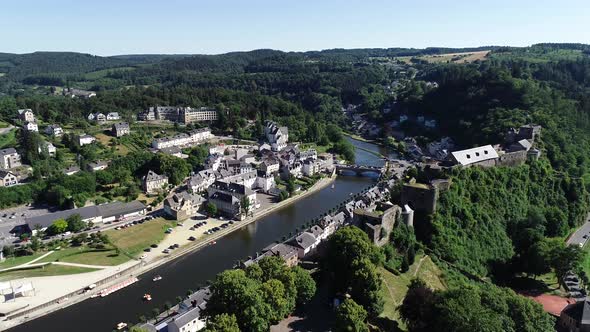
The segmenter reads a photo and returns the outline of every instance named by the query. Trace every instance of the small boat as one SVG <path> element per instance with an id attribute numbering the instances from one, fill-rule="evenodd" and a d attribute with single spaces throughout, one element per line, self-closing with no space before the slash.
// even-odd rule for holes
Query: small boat
<path id="1" fill-rule="evenodd" d="M 128 326 L 127 323 L 121 322 L 117 324 L 116 329 L 118 330 L 122 330 L 126 328 Z"/>
<path id="2" fill-rule="evenodd" d="M 157 275 L 153 277 L 153 281 L 155 282 L 160 280 L 163 278 L 159 275 Z"/>
<path id="3" fill-rule="evenodd" d="M 151 301 L 152 299 L 151 295 L 149 294 L 144 294 L 143 299 L 143 300 L 147 301 Z"/>
<path id="4" fill-rule="evenodd" d="M 335 187 L 335 185 L 333 183 L 331 187 L 333 190 Z"/>
<path id="5" fill-rule="evenodd" d="M 216 241 L 212 241 L 211 243 L 210 241 L 210 245 L 215 245 L 216 243 Z"/>

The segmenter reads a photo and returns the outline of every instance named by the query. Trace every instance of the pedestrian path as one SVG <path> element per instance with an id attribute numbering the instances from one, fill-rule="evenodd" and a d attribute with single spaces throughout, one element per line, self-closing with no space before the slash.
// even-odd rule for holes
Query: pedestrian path
<path id="1" fill-rule="evenodd" d="M 58 265 L 69 266 L 86 268 L 97 269 L 103 269 L 111 267 L 111 266 L 94 265 L 82 264 L 77 263 L 59 262 L 53 262 L 52 264 Z"/>
<path id="2" fill-rule="evenodd" d="M 32 260 L 17 267 L 24 267 L 34 263 L 40 260 L 41 260 L 54 252 L 53 250 L 44 254 L 39 257 Z"/>

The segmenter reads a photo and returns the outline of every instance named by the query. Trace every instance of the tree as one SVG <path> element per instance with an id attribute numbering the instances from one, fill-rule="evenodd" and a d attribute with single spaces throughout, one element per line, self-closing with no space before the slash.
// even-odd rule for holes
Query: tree
<path id="1" fill-rule="evenodd" d="M 434 292 L 420 279 L 412 279 L 405 297 L 398 310 L 401 317 L 410 332 L 424 332 L 433 331 L 435 327 L 431 325 L 435 319 L 435 310 L 434 306 L 437 301 L 437 298 Z"/>
<path id="2" fill-rule="evenodd" d="M 245 214 L 248 214 L 250 210 L 250 206 L 251 204 L 249 198 L 246 196 L 245 196 L 241 199 L 240 204 L 240 206 L 242 210 Z"/>
<path id="3" fill-rule="evenodd" d="M 206 211 L 209 217 L 213 217 L 213 216 L 217 215 L 218 211 L 216 205 L 211 202 L 208 202 L 206 206 Z"/>
<path id="4" fill-rule="evenodd" d="M 336 314 L 334 330 L 336 332 L 365 332 L 369 331 L 366 322 L 367 317 L 367 313 L 362 306 L 358 305 L 354 300 L 350 299 L 346 299 L 336 310 Z"/>
<path id="5" fill-rule="evenodd" d="M 235 315 L 229 315 L 224 313 L 224 314 L 215 315 L 208 320 L 206 327 L 205 332 L 240 332 L 240 331 Z"/>
<path id="6" fill-rule="evenodd" d="M 87 226 L 85 222 L 84 222 L 79 214 L 72 214 L 66 219 L 67 225 L 67 230 L 71 232 L 78 232 L 85 228 Z"/>
<path id="7" fill-rule="evenodd" d="M 309 273 L 300 267 L 296 266 L 292 268 L 295 278 L 295 284 L 297 291 L 297 296 L 296 305 L 300 306 L 304 305 L 312 299 L 316 292 L 316 283 Z"/>
<path id="8" fill-rule="evenodd" d="M 49 234 L 54 235 L 60 234 L 66 232 L 68 225 L 67 221 L 63 219 L 57 219 L 49 226 L 47 230 Z"/>

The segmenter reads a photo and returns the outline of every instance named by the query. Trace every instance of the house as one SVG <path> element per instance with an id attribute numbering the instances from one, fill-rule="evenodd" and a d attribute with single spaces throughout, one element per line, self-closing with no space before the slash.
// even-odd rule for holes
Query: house
<path id="1" fill-rule="evenodd" d="M 57 148 L 50 142 L 42 142 L 40 146 L 38 148 L 38 152 L 41 153 L 44 151 L 46 151 L 49 156 L 54 157 L 55 157 Z"/>
<path id="2" fill-rule="evenodd" d="M 170 148 L 166 148 L 159 150 L 161 153 L 177 157 L 178 158 L 185 159 L 189 158 L 189 155 L 182 153 L 182 150 L 178 147 L 168 147 Z"/>
<path id="3" fill-rule="evenodd" d="M 63 95 L 69 97 L 74 98 L 78 97 L 83 98 L 91 98 L 96 96 L 96 93 L 92 91 L 89 91 L 71 88 L 67 88 L 63 90 Z"/>
<path id="4" fill-rule="evenodd" d="M 277 186 L 276 185 L 275 179 L 273 175 L 269 175 L 261 171 L 258 171 L 254 188 L 257 188 L 264 192 L 270 192 L 268 191 Z"/>
<path id="5" fill-rule="evenodd" d="M 72 215 L 78 214 L 85 223 L 91 222 L 95 224 L 126 220 L 130 218 L 137 217 L 145 214 L 146 208 L 140 201 L 134 201 L 127 203 L 118 202 L 115 202 L 61 211 L 26 218 L 24 232 L 30 233 L 39 227 L 43 230 L 50 226 L 55 220 L 62 219 L 66 219 Z"/>
<path id="6" fill-rule="evenodd" d="M 122 123 L 117 123 L 113 124 L 112 129 L 112 134 L 116 137 L 122 137 L 122 136 L 130 134 L 130 127 L 128 123 L 126 122 L 120 122 Z"/>
<path id="7" fill-rule="evenodd" d="M 268 254 L 269 252 L 273 256 L 281 257 L 285 262 L 288 267 L 292 267 L 298 265 L 298 248 L 295 247 L 288 244 L 282 243 L 274 243 L 267 247 L 262 250 L 263 254 Z"/>
<path id="8" fill-rule="evenodd" d="M 106 118 L 107 121 L 115 121 L 120 119 L 118 112 L 109 112 L 111 113 L 107 113 Z"/>
<path id="9" fill-rule="evenodd" d="M 205 168 L 207 169 L 211 169 L 215 171 L 217 171 L 220 167 L 223 160 L 223 156 L 218 154 L 213 154 L 209 156 L 205 162 Z"/>
<path id="10" fill-rule="evenodd" d="M 206 306 L 206 303 L 198 304 L 198 302 L 194 302 L 194 306 L 187 310 L 182 312 L 175 316 L 169 321 L 166 324 L 166 331 L 171 332 L 196 332 L 202 330 L 206 325 L 206 321 L 202 314 Z"/>
<path id="11" fill-rule="evenodd" d="M 104 170 L 107 168 L 108 168 L 108 163 L 103 161 L 99 161 L 95 162 L 92 162 L 87 164 L 87 167 L 86 167 L 89 172 L 94 172 Z"/>
<path id="12" fill-rule="evenodd" d="M 258 168 L 266 174 L 269 175 L 278 173 L 280 168 L 280 164 L 278 160 L 274 158 L 267 158 L 259 164 Z"/>
<path id="13" fill-rule="evenodd" d="M 312 233 L 308 232 L 303 232 L 294 239 L 289 244 L 297 248 L 298 254 L 298 258 L 301 260 L 306 256 L 313 253 L 313 252 L 319 243 L 319 241 Z"/>
<path id="14" fill-rule="evenodd" d="M 199 193 L 205 191 L 209 186 L 215 182 L 218 178 L 215 171 L 206 169 L 208 170 L 203 170 L 199 172 L 195 175 L 191 176 L 188 182 L 188 187 L 191 193 Z"/>
<path id="15" fill-rule="evenodd" d="M 44 132 L 48 135 L 56 137 L 58 137 L 62 136 L 63 132 L 63 130 L 59 125 L 53 124 L 55 125 L 50 125 L 46 127 Z"/>
<path id="16" fill-rule="evenodd" d="M 484 145 L 486 146 L 477 147 L 465 150 L 455 151 L 451 153 L 451 161 L 458 165 L 465 166 L 471 166 L 475 165 L 484 167 L 488 167 L 495 166 L 497 157 L 499 157 L 497 151 L 490 145 Z"/>
<path id="17" fill-rule="evenodd" d="M 151 170 L 149 170 L 147 174 L 142 178 L 142 183 L 144 191 L 148 194 L 155 194 L 162 190 L 164 186 L 168 186 L 168 177 L 164 175 L 160 175 Z"/>
<path id="18" fill-rule="evenodd" d="M 448 158 L 450 151 L 454 149 L 455 145 L 453 141 L 450 137 L 444 137 L 437 141 L 432 142 L 427 145 L 427 150 L 430 155 L 435 158 L 440 160 L 444 160 Z"/>
<path id="19" fill-rule="evenodd" d="M 285 165 L 281 167 L 281 178 L 286 179 L 287 179 L 292 176 L 296 178 L 298 178 L 302 176 L 302 169 L 303 165 L 299 162 L 296 162 L 291 165 Z"/>
<path id="20" fill-rule="evenodd" d="M 23 129 L 30 132 L 39 132 L 37 123 L 33 122 L 27 122 L 23 125 Z"/>
<path id="21" fill-rule="evenodd" d="M 10 169 L 21 166 L 22 165 L 20 156 L 14 148 L 8 148 L 0 150 L 0 168 L 5 169 Z"/>
<path id="22" fill-rule="evenodd" d="M 35 122 L 35 117 L 33 111 L 30 109 L 20 109 L 16 112 L 18 112 L 19 118 L 20 119 L 25 122 Z"/>
<path id="23" fill-rule="evenodd" d="M 7 187 L 12 186 L 18 184 L 18 180 L 17 176 L 13 173 L 9 171 L 0 169 L 0 187 Z"/>
<path id="24" fill-rule="evenodd" d="M 196 214 L 198 210 L 203 202 L 203 200 L 201 196 L 194 194 L 190 194 L 187 192 L 183 192 L 179 193 L 176 193 L 164 201 L 164 211 L 169 215 L 177 220 L 183 220 L 187 219 Z"/>
<path id="25" fill-rule="evenodd" d="M 302 174 L 309 177 L 314 175 L 320 172 L 321 170 L 321 165 L 322 163 L 320 161 L 309 158 L 303 162 L 301 170 Z"/>
<path id="26" fill-rule="evenodd" d="M 235 218 L 239 216 L 241 212 L 240 200 L 236 197 L 230 194 L 224 192 L 218 191 L 210 194 L 208 198 L 209 202 L 216 206 L 218 213 L 226 216 L 230 218 Z"/>
<path id="27" fill-rule="evenodd" d="M 85 134 L 81 134 L 78 138 L 78 145 L 81 146 L 91 144 L 96 141 L 96 138 L 90 135 Z"/>
<path id="28" fill-rule="evenodd" d="M 107 118 L 103 113 L 92 113 L 88 115 L 88 120 L 91 121 L 102 122 L 106 122 Z"/>
<path id="29" fill-rule="evenodd" d="M 314 149 L 309 149 L 305 151 L 300 151 L 298 155 L 300 161 L 304 161 L 309 159 L 316 160 L 318 157 L 317 151 Z"/>
<path id="30" fill-rule="evenodd" d="M 64 174 L 69 176 L 77 173 L 80 172 L 80 168 L 74 164 L 63 171 Z"/>
<path id="31" fill-rule="evenodd" d="M 280 151 L 284 149 L 287 145 L 288 139 L 288 127 L 279 127 L 275 122 L 271 121 L 266 121 L 265 127 L 264 129 L 265 135 L 273 151 Z"/>
<path id="32" fill-rule="evenodd" d="M 556 330 L 566 332 L 590 332 L 590 301 L 587 297 L 581 301 L 576 302 L 568 305 L 562 310 L 557 323 Z"/>

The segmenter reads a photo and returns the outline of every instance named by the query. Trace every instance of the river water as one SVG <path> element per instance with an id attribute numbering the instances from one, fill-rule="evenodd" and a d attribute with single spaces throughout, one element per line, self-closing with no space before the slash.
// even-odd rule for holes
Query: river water
<path id="1" fill-rule="evenodd" d="M 174 305 L 176 296 L 184 296 L 188 289 L 196 290 L 214 278 L 217 273 L 230 268 L 238 261 L 254 255 L 272 242 L 281 240 L 283 236 L 288 236 L 307 222 L 330 210 L 349 198 L 351 193 L 357 193 L 374 183 L 370 178 L 339 176 L 334 183 L 334 188 L 328 186 L 262 218 L 258 221 L 246 226 L 218 240 L 216 245 L 210 246 L 178 258 L 140 276 L 140 281 L 105 298 L 90 299 L 20 325 L 9 330 L 17 332 L 58 331 L 72 331 L 99 332 L 112 331 L 117 322 L 137 322 L 140 315 L 149 317 L 154 307 L 162 308 L 166 301 Z M 357 163 L 366 165 L 373 164 L 377 166 L 381 161 L 375 155 L 357 148 Z M 360 145 L 364 148 L 383 153 L 380 147 L 369 143 L 351 140 L 354 145 Z M 144 293 L 151 293 L 153 300 L 147 304 L 141 299 Z M 158 274 L 164 278 L 156 283 L 152 282 L 152 277 Z"/>

